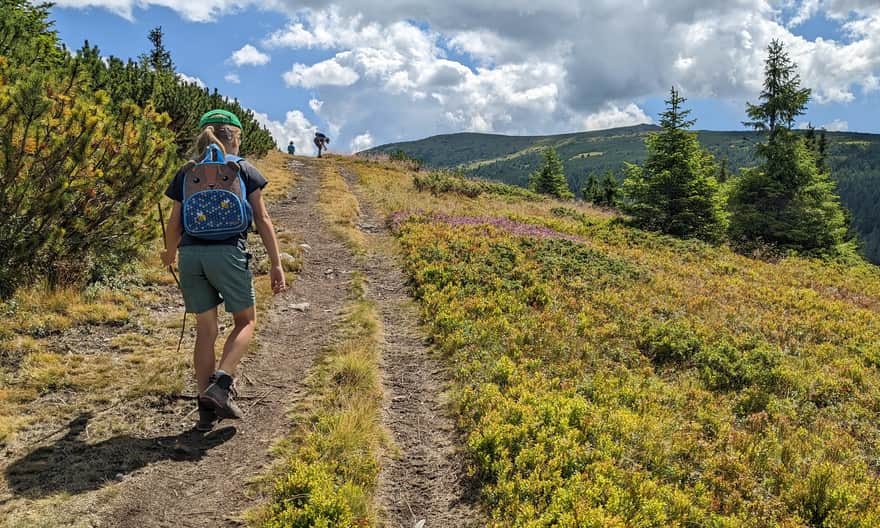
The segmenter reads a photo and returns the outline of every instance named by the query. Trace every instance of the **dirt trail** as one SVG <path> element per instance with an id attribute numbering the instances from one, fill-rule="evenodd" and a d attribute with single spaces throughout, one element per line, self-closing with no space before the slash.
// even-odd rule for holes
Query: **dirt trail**
<path id="1" fill-rule="evenodd" d="M 195 460 L 167 460 L 153 464 L 124 479 L 117 498 L 111 503 L 100 527 L 205 527 L 238 526 L 237 516 L 244 510 L 256 504 L 257 498 L 247 497 L 248 481 L 260 474 L 271 460 L 269 449 L 273 441 L 290 432 L 288 412 L 304 391 L 304 377 L 319 352 L 328 342 L 332 320 L 347 299 L 349 289 L 345 263 L 351 261 L 350 251 L 325 228 L 317 206 L 318 166 L 294 160 L 291 166 L 301 177 L 290 197 L 269 208 L 274 222 L 294 233 L 312 248 L 303 253 L 304 268 L 288 291 L 274 299 L 271 310 L 258 323 L 259 350 L 243 359 L 238 378 L 241 405 L 247 416 L 240 422 L 222 422 L 212 436 L 229 436 L 232 431 L 223 427 L 235 427 L 235 435 Z M 172 449 L 187 451 L 201 446 L 177 440 Z M 310 309 L 304 313 L 290 309 L 289 304 L 310 302 Z M 258 237 L 251 245 L 260 243 Z"/>
<path id="2" fill-rule="evenodd" d="M 382 419 L 385 426 L 391 433 L 399 452 L 382 460 L 382 470 L 379 477 L 378 503 L 387 515 L 386 521 L 389 528 L 412 528 L 424 520 L 424 528 L 467 527 L 484 525 L 475 501 L 476 492 L 468 486 L 464 457 L 457 447 L 461 442 L 442 396 L 448 385 L 450 374 L 442 362 L 426 344 L 426 333 L 420 328 L 417 306 L 408 293 L 405 277 L 399 264 L 389 251 L 374 250 L 369 253 L 367 264 L 363 270 L 370 282 L 370 294 L 378 305 L 385 333 L 382 360 L 382 373 L 386 396 Z M 372 248 L 390 248 L 390 235 L 384 223 L 357 189 L 357 176 L 347 169 L 341 169 L 344 177 L 357 196 L 361 207 L 360 229 L 368 235 L 368 246 Z"/>
<path id="3" fill-rule="evenodd" d="M 394 245 L 383 221 L 357 191 L 356 175 L 343 168 L 339 169 L 361 202 L 360 229 L 365 233 L 370 251 L 359 259 L 329 230 L 317 205 L 321 166 L 335 161 L 295 159 L 289 163 L 300 179 L 290 196 L 269 208 L 275 224 L 291 232 L 312 248 L 303 252 L 304 267 L 288 291 L 274 298 L 267 313 L 258 320 L 258 348 L 244 359 L 237 377 L 245 419 L 224 423 L 204 438 L 189 429 L 195 421 L 194 402 L 181 399 L 147 411 L 156 415 L 151 430 L 99 440 L 89 436 L 89 415 L 83 415 L 70 423 L 64 436 L 8 463 L 14 470 L 8 485 L 17 500 L 39 499 L 63 491 L 77 498 L 69 505 L 60 504 L 59 515 L 77 519 L 74 525 L 92 528 L 205 528 L 242 526 L 240 513 L 262 501 L 248 484 L 272 463 L 271 444 L 291 431 L 288 413 L 306 392 L 305 375 L 323 349 L 331 343 L 334 320 L 350 297 L 350 273 L 358 270 L 368 277 L 368 298 L 376 302 L 384 328 L 381 373 L 386 395 L 381 422 L 391 433 L 398 451 L 384 456 L 378 487 L 378 506 L 385 512 L 384 525 L 390 528 L 454 528 L 484 525 L 466 478 L 462 456 L 455 447 L 461 444 L 441 395 L 448 385 L 449 374 L 427 345 L 414 301 L 408 295 L 405 278 L 390 249 Z M 304 313 L 289 307 L 303 301 L 311 304 Z M 102 469 L 82 478 L 94 464 Z M 191 337 L 182 353 L 190 353 Z M 255 236 L 250 245 L 261 244 Z"/>

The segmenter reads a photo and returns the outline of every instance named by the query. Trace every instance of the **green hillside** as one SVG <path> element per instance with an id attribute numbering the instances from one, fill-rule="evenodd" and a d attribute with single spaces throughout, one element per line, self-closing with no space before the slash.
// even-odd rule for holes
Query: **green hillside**
<path id="1" fill-rule="evenodd" d="M 365 153 L 390 153 L 400 150 L 434 168 L 459 168 L 471 176 L 524 186 L 528 183 L 528 175 L 538 167 L 541 159 L 540 149 L 549 145 L 556 148 L 565 165 L 566 174 L 572 190 L 579 190 L 592 170 L 599 174 L 609 170 L 622 177 L 623 162 L 641 163 L 646 157 L 644 142 L 646 135 L 660 129 L 652 124 L 606 130 L 547 136 L 510 136 L 468 133 L 441 135 L 415 141 L 389 144 L 376 147 Z M 830 161 L 833 176 L 838 182 L 842 201 L 852 214 L 854 230 L 859 233 L 867 256 L 875 263 L 880 263 L 880 214 L 875 205 L 880 201 L 880 135 L 829 131 Z M 754 143 L 760 141 L 758 133 L 746 131 L 719 132 L 715 131 L 699 131 L 698 136 L 701 144 L 716 156 L 719 162 L 726 158 L 728 171 L 735 174 L 740 168 L 754 165 Z"/>

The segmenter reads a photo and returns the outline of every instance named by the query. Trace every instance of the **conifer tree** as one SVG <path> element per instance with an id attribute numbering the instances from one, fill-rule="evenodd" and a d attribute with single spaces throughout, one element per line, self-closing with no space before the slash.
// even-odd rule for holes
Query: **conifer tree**
<path id="1" fill-rule="evenodd" d="M 820 133 L 816 148 L 817 154 L 817 169 L 821 172 L 825 172 L 827 169 L 827 160 L 828 142 L 825 129 L 823 128 Z"/>
<path id="2" fill-rule="evenodd" d="M 152 45 L 150 52 L 141 59 L 156 72 L 174 72 L 174 66 L 170 52 L 165 48 L 163 40 L 164 36 L 161 26 L 157 26 L 150 31 L 148 38 Z"/>
<path id="3" fill-rule="evenodd" d="M 756 147 L 757 154 L 762 163 L 757 167 L 745 171 L 732 190 L 729 205 L 731 214 L 730 237 L 746 251 L 760 244 L 768 244 L 786 250 L 816 254 L 831 254 L 843 242 L 846 231 L 844 214 L 829 174 L 819 168 L 819 147 L 814 151 L 792 128 L 795 118 L 804 113 L 810 94 L 810 89 L 801 88 L 796 66 L 785 52 L 780 41 L 774 40 L 768 47 L 768 57 L 765 64 L 764 88 L 760 95 L 761 105 L 747 104 L 747 113 L 750 119 L 745 124 L 766 133 L 767 142 Z"/>
<path id="4" fill-rule="evenodd" d="M 550 195 L 564 199 L 568 199 L 573 197 L 568 185 L 564 172 L 563 164 L 554 147 L 548 147 L 543 150 L 544 163 L 540 169 L 529 176 L 530 188 L 537 193 Z"/>
<path id="5" fill-rule="evenodd" d="M 619 184 L 612 170 L 605 171 L 605 173 L 601 182 L 599 193 L 599 204 L 608 207 L 613 207 L 617 205 L 619 192 Z"/>
<path id="6" fill-rule="evenodd" d="M 690 111 L 681 107 L 686 100 L 673 87 L 667 105 L 667 110 L 661 114 L 660 123 L 662 130 L 647 137 L 648 158 L 643 166 L 626 163 L 626 177 L 623 188 L 624 195 L 627 199 L 626 211 L 633 216 L 634 223 L 640 227 L 682 237 L 692 237 L 714 241 L 720 239 L 724 228 L 723 212 L 720 201 L 712 156 L 700 147 L 696 133 L 687 130 L 695 121 L 687 119 Z"/>
<path id="7" fill-rule="evenodd" d="M 596 203 L 600 196 L 599 182 L 594 172 L 591 171 L 588 176 L 586 184 L 582 189 L 582 196 L 585 202 Z"/>

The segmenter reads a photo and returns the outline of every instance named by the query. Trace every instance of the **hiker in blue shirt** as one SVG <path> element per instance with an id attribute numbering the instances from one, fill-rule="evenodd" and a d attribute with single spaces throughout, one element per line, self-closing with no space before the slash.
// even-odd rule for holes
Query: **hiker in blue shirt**
<path id="1" fill-rule="evenodd" d="M 164 194 L 175 201 L 166 229 L 165 249 L 161 254 L 164 265 L 172 266 L 179 254 L 180 284 L 187 312 L 196 314 L 197 328 L 194 356 L 194 364 L 199 393 L 198 400 L 199 420 L 195 428 L 201 431 L 210 430 L 219 418 L 241 418 L 241 412 L 233 398 L 235 393 L 233 375 L 252 338 L 256 324 L 255 295 L 249 263 L 251 255 L 245 251 L 250 218 L 246 218 L 247 225 L 243 231 L 219 240 L 200 238 L 189 232 L 190 211 L 185 209 L 185 185 L 206 185 L 191 170 L 199 160 L 209 161 L 204 153 L 211 152 L 225 158 L 231 170 L 222 165 L 217 170 L 235 175 L 237 167 L 241 182 L 236 182 L 250 207 L 256 229 L 265 245 L 270 261 L 271 286 L 275 295 L 285 290 L 286 284 L 273 225 L 260 192 L 269 183 L 252 164 L 237 157 L 241 141 L 242 126 L 237 116 L 225 110 L 212 110 L 203 115 L 199 122 L 200 134 L 194 146 L 194 160 L 178 172 Z M 218 337 L 218 305 L 222 302 L 233 317 L 234 327 L 225 342 L 219 364 L 215 361 L 215 343 Z M 202 212 L 197 212 L 196 220 L 204 220 Z M 238 207 L 245 208 L 238 198 L 234 198 Z M 229 208 L 227 199 L 220 207 Z"/>
<path id="2" fill-rule="evenodd" d="M 293 141 L 291 140 L 289 143 L 288 147 L 287 145 L 287 151 L 289 155 L 295 155 L 295 146 Z"/>

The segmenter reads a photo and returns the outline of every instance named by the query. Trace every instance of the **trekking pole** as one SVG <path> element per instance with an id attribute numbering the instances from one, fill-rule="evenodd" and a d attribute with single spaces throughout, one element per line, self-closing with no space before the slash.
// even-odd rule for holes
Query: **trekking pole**
<path id="1" fill-rule="evenodd" d="M 164 214 L 160 201 L 156 203 L 159 211 L 159 221 L 163 236 L 163 244 L 167 237 L 164 221 Z M 186 319 L 186 310 L 184 310 L 181 331 L 176 354 L 179 355 L 180 350 L 185 331 Z M 179 279 L 172 266 L 170 264 L 168 268 L 174 279 L 182 294 L 182 288 Z"/>
<path id="2" fill-rule="evenodd" d="M 160 202 L 158 202 L 157 205 L 159 212 L 159 221 L 161 228 L 163 236 L 163 244 L 167 237 L 166 230 L 164 222 L 164 215 L 162 207 Z M 178 287 L 178 288 L 182 290 L 179 280 L 171 265 L 169 265 L 168 268 L 174 279 Z"/>

